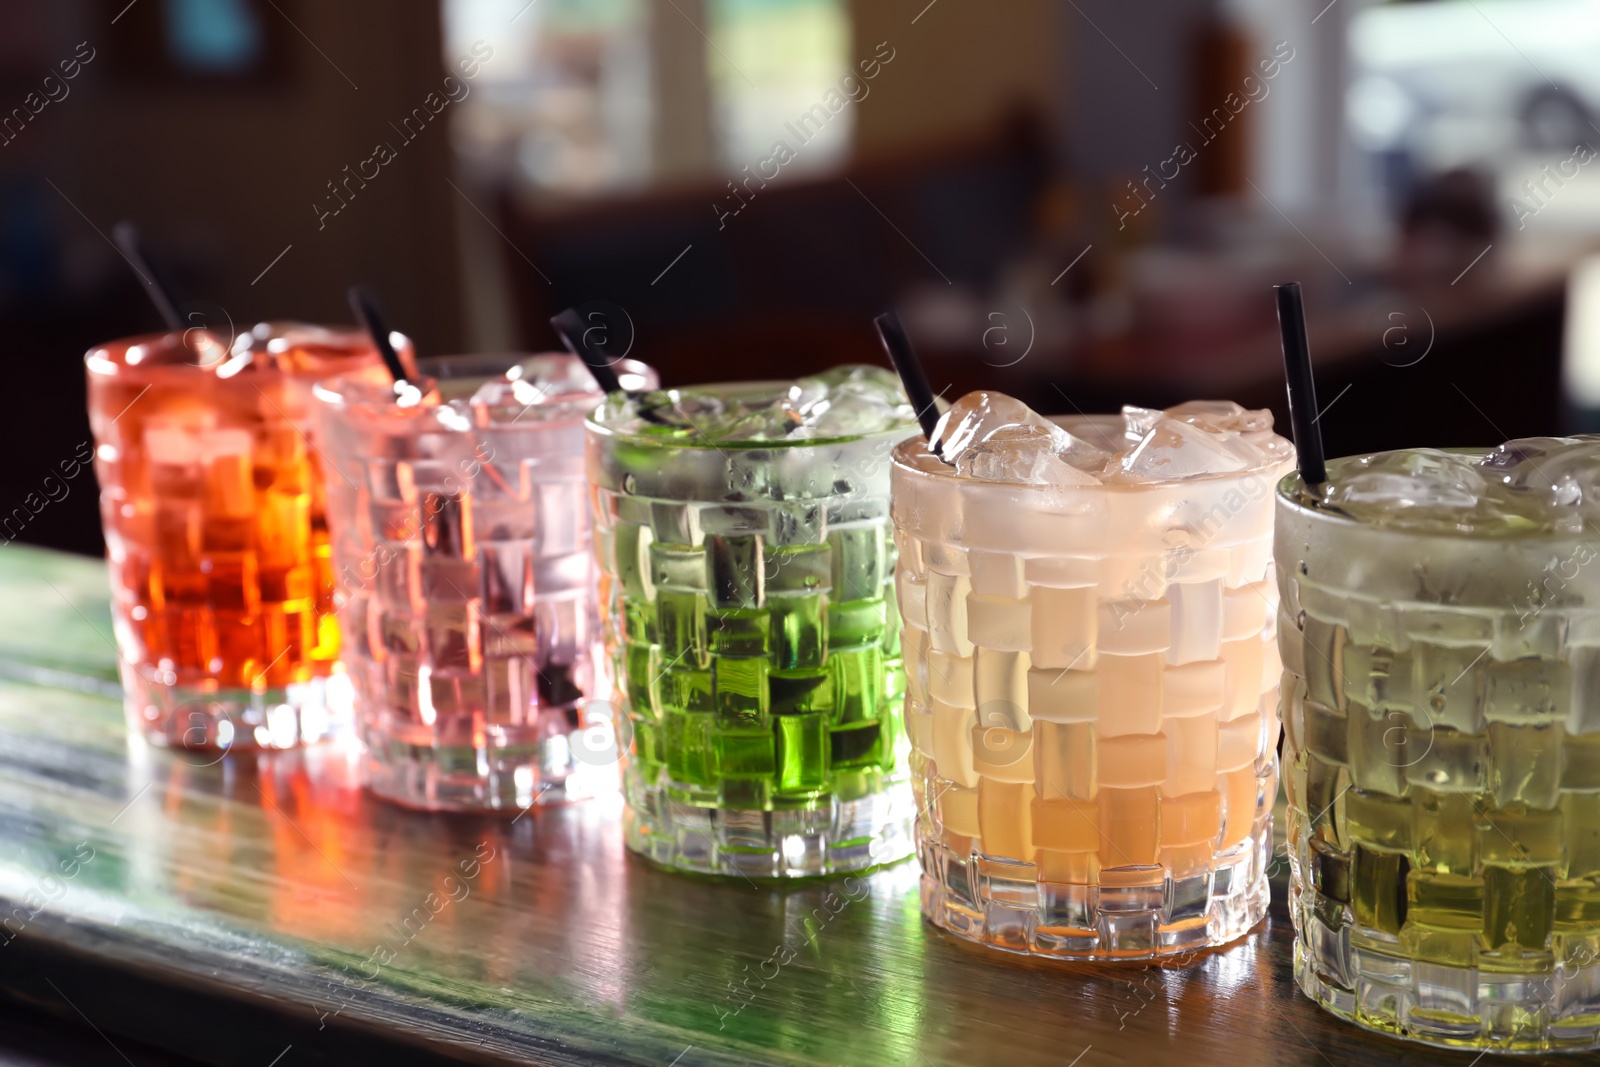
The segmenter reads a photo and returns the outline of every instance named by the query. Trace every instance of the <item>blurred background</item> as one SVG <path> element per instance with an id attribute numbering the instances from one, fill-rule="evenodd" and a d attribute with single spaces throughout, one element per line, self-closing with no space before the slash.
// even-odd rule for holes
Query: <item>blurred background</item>
<path id="1" fill-rule="evenodd" d="M 160 321 L 108 234 L 120 219 L 135 219 L 193 323 L 232 332 L 267 318 L 346 322 L 345 286 L 366 281 L 422 353 L 555 347 L 548 316 L 571 304 L 603 312 L 614 344 L 658 366 L 665 383 L 804 374 L 844 361 L 882 362 L 870 318 L 899 307 L 944 397 L 997 387 L 1050 414 L 1221 396 L 1285 413 L 1271 284 L 1297 278 L 1305 284 L 1325 436 L 1331 454 L 1417 444 L 1468 445 L 1600 424 L 1600 176 L 1600 0 L 1006 0 L 30 0 L 0 0 L 0 336 L 8 377 L 0 482 L 0 537 L 100 553 L 92 471 L 42 498 L 41 482 L 88 440 L 81 355 L 96 341 L 159 329 Z"/>

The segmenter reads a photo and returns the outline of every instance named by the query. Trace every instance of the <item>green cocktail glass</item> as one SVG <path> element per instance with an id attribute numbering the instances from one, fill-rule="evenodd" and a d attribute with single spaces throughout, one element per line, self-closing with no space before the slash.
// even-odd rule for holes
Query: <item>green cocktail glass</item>
<path id="1" fill-rule="evenodd" d="M 669 868 L 752 877 L 802 877 L 862 869 L 904 858 L 912 852 L 912 800 L 902 714 L 903 678 L 893 580 L 895 554 L 889 515 L 889 450 L 915 428 L 914 414 L 888 370 L 843 366 L 816 378 L 706 386 L 610 399 L 588 422 L 588 465 L 608 650 L 613 667 L 627 802 L 626 839 L 630 848 Z"/>

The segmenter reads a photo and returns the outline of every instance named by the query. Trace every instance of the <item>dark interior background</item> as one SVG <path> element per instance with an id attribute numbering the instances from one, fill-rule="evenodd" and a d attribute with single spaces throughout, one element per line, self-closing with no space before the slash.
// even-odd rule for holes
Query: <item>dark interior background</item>
<path id="1" fill-rule="evenodd" d="M 81 356 L 95 342 L 159 328 L 160 321 L 108 236 L 118 219 L 136 219 L 192 322 L 240 330 L 264 318 L 346 322 L 345 286 L 366 281 L 423 353 L 555 346 L 547 318 L 569 304 L 601 310 L 666 383 L 798 375 L 846 361 L 881 362 L 870 318 L 898 306 L 944 396 L 997 387 L 1050 414 L 1225 396 L 1285 415 L 1270 285 L 1293 277 L 1305 284 L 1330 453 L 1421 444 L 1479 444 L 1588 425 L 1586 393 L 1563 393 L 1596 292 L 1576 282 L 1600 232 L 1600 181 L 1587 170 L 1531 199 L 1518 183 L 1600 135 L 1582 85 L 1538 85 L 1513 47 L 1489 64 L 1506 86 L 1492 115 L 1456 92 L 1461 70 L 1422 63 L 1378 70 L 1359 42 L 1414 30 L 1361 24 L 1377 7 L 1465 11 L 1457 0 L 1394 5 L 1198 0 L 965 3 L 948 0 L 316 0 L 0 0 L 0 325 L 8 407 L 0 425 L 0 508 L 9 512 L 88 437 Z M 829 114 L 838 128 L 772 182 L 748 183 L 746 146 L 778 140 L 862 62 L 888 53 L 862 97 Z M 89 553 L 102 552 L 91 473 L 28 520 L 17 540 Z M 494 51 L 468 94 L 409 139 L 397 130 L 480 38 Z M 400 146 L 395 159 L 336 202 L 331 189 L 386 139 Z M 1174 145 L 1199 146 L 1170 179 Z M 1560 42 L 1520 40 L 1536 56 Z"/>

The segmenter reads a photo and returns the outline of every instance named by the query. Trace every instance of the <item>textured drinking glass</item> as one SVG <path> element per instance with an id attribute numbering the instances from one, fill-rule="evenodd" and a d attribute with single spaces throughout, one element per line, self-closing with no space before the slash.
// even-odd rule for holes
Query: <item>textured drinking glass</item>
<path id="1" fill-rule="evenodd" d="M 892 587 L 893 547 L 889 534 L 888 449 L 914 423 L 893 376 L 876 368 L 841 368 L 817 379 L 704 387 L 608 404 L 589 422 L 589 462 L 609 643 L 631 752 L 625 768 L 628 847 L 671 868 L 757 877 L 794 877 L 860 869 L 909 856 L 912 806 L 900 709 L 903 681 Z"/>
<path id="2" fill-rule="evenodd" d="M 333 733 L 348 719 L 349 702 L 333 674 L 339 650 L 317 448 L 310 437 L 308 410 L 311 383 L 329 374 L 381 370 L 379 355 L 359 332 L 294 324 L 264 324 L 232 341 L 202 330 L 128 339 L 97 347 L 86 355 L 89 407 L 114 599 L 113 612 L 129 721 L 157 744 L 200 749 L 286 748 Z"/>
<path id="3" fill-rule="evenodd" d="M 1283 480 L 1277 495 L 1277 559 L 1286 623 L 1280 635 L 1285 678 L 1286 763 L 1296 976 L 1302 991 L 1331 1011 L 1372 1029 L 1445 1046 L 1505 1050 L 1600 1048 L 1600 583 L 1592 502 L 1600 479 L 1600 442 L 1533 439 L 1471 454 L 1416 451 L 1330 461 L 1333 510 L 1307 496 L 1297 475 Z"/>
<path id="4" fill-rule="evenodd" d="M 972 393 L 946 415 L 944 456 L 962 452 L 955 466 L 932 455 L 920 437 L 894 449 L 893 497 L 907 690 L 906 725 L 912 741 L 924 914 L 942 929 L 1004 949 L 1063 958 L 1146 958 L 1191 952 L 1239 938 L 1265 914 L 1276 769 L 1278 663 L 1274 643 L 1275 594 L 1270 579 L 1272 488 L 1293 451 L 1270 431 L 1270 415 L 1212 402 L 1163 414 L 1131 408 L 1128 417 L 1042 419 L 1008 397 Z"/>
<path id="5" fill-rule="evenodd" d="M 609 706 L 588 707 L 609 692 L 595 670 L 599 635 L 584 470 L 584 417 L 602 397 L 582 362 L 567 355 L 447 357 L 420 361 L 421 379 L 406 386 L 338 378 L 318 384 L 315 395 L 331 473 L 328 482 L 337 593 L 347 668 L 355 684 L 358 724 L 368 752 L 368 784 L 375 793 L 416 808 L 467 810 L 517 808 L 585 797 L 617 786 Z M 654 385 L 652 371 L 628 361 L 617 368 L 630 389 Z"/>

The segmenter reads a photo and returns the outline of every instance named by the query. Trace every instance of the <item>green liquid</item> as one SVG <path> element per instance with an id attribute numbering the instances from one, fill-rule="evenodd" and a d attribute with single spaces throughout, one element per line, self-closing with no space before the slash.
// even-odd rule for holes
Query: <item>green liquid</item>
<path id="1" fill-rule="evenodd" d="M 801 877 L 863 869 L 909 856 L 914 809 L 901 707 L 904 691 L 889 509 L 888 451 L 915 426 L 892 377 L 875 368 L 840 368 L 816 379 L 701 387 L 685 393 L 613 398 L 589 421 L 588 458 L 610 652 L 629 740 L 625 834 L 629 847 L 671 868 L 754 877 Z"/>
<path id="2" fill-rule="evenodd" d="M 768 547 L 762 535 L 709 537 L 699 546 L 659 542 L 658 526 L 618 522 L 615 532 L 618 586 L 616 668 L 624 683 L 636 771 L 644 782 L 663 784 L 672 798 L 686 803 L 745 809 L 802 808 L 876 791 L 883 774 L 894 771 L 901 729 L 902 678 L 892 581 L 894 549 L 883 521 L 868 521 L 829 531 L 820 544 Z"/>

